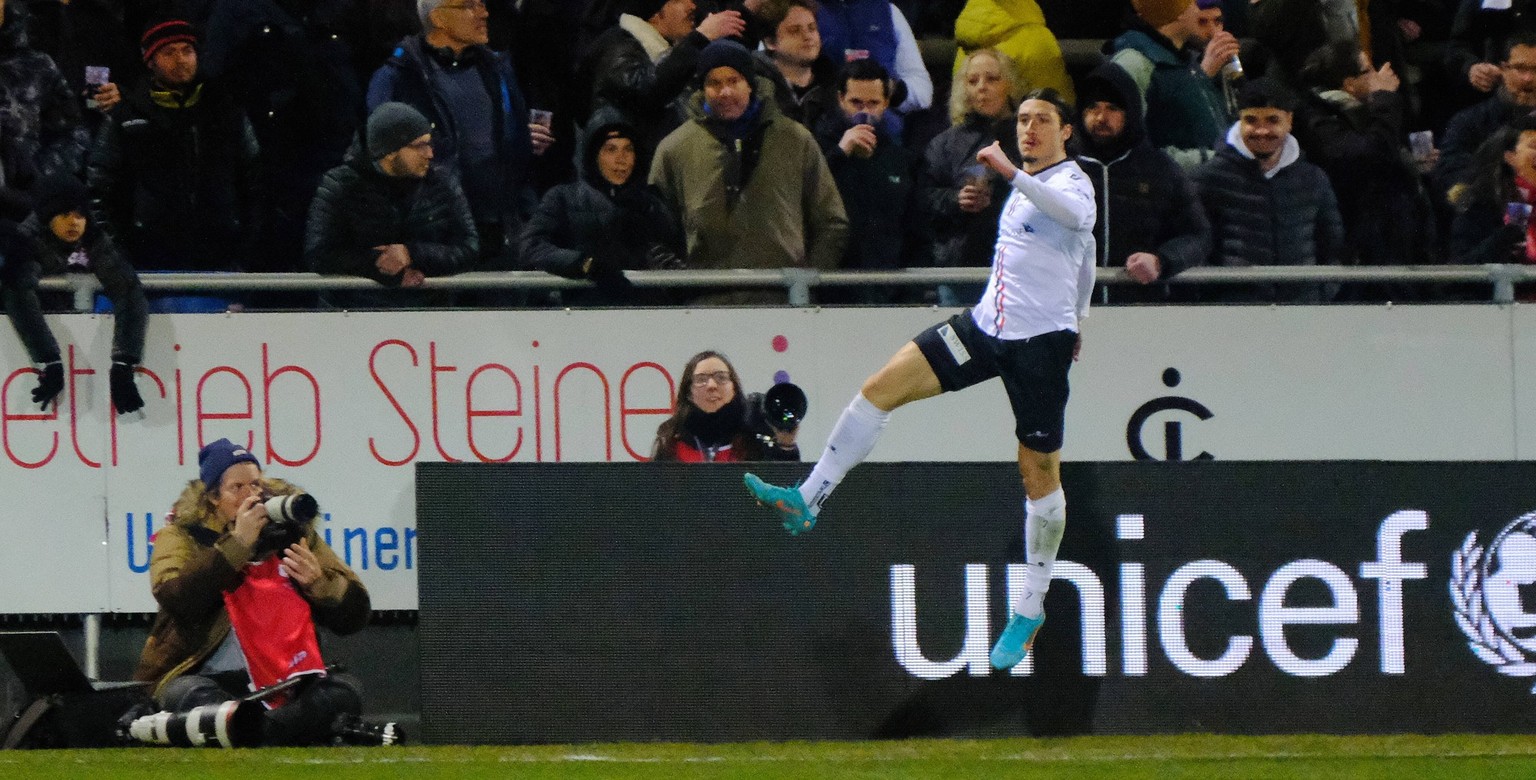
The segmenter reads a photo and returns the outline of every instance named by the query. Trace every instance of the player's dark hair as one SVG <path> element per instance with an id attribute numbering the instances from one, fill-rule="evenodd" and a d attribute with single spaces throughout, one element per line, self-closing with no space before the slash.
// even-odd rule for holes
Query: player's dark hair
<path id="1" fill-rule="evenodd" d="M 1023 101 L 1034 100 L 1040 100 L 1049 103 L 1055 108 L 1062 126 L 1074 125 L 1075 109 L 1055 88 L 1044 88 L 1031 91 L 1023 97 Z"/>

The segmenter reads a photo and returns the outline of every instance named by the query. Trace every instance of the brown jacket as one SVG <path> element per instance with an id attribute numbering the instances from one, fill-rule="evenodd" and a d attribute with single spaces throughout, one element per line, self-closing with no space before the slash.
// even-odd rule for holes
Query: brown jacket
<path id="1" fill-rule="evenodd" d="M 155 535 L 150 565 L 151 588 L 159 608 L 133 679 L 155 682 L 154 695 L 158 697 L 167 682 L 196 670 L 224 641 L 231 627 L 222 595 L 240 584 L 245 565 L 252 561 L 252 549 L 230 535 L 204 498 L 202 483 L 194 479 L 177 500 L 170 523 Z M 316 623 L 343 635 L 364 628 L 372 609 L 368 593 L 357 576 L 347 567 L 311 527 L 307 542 L 328 574 L 314 589 L 319 596 L 304 595 L 311 605 Z M 266 489 L 275 495 L 302 492 L 282 480 L 263 478 Z"/>

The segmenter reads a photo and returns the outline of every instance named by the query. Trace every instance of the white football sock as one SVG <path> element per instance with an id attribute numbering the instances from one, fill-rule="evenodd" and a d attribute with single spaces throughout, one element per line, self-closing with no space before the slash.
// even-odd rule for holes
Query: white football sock
<path id="1" fill-rule="evenodd" d="M 802 497 L 813 515 L 819 514 L 822 505 L 850 470 L 868 456 L 892 414 L 880 409 L 859 393 L 849 404 L 841 414 L 830 435 L 825 449 L 808 477 L 799 488 Z"/>
<path id="2" fill-rule="evenodd" d="M 1014 609 L 1025 617 L 1036 618 L 1043 614 L 1043 601 L 1052 579 L 1052 570 L 1063 535 L 1066 519 L 1066 502 L 1063 490 L 1059 489 L 1038 499 L 1026 499 L 1025 504 L 1024 536 L 1027 562 L 1025 595 Z"/>

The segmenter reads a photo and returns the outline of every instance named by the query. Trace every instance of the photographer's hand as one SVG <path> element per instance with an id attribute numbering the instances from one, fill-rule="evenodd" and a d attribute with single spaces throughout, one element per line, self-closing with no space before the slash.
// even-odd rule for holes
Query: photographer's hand
<path id="1" fill-rule="evenodd" d="M 307 539 L 300 539 L 300 541 L 288 547 L 283 554 L 283 565 L 289 576 L 306 595 L 314 595 L 311 591 L 312 586 L 324 578 L 324 571 L 317 556 L 308 548 Z"/>
<path id="2" fill-rule="evenodd" d="M 798 432 L 798 428 L 786 431 L 774 429 L 774 433 L 775 443 L 779 448 L 787 450 L 796 447 L 796 440 Z"/>
<path id="3" fill-rule="evenodd" d="M 262 529 L 268 522 L 268 517 L 260 495 L 250 495 L 242 502 L 237 512 L 231 535 L 246 546 L 253 548 Z"/>

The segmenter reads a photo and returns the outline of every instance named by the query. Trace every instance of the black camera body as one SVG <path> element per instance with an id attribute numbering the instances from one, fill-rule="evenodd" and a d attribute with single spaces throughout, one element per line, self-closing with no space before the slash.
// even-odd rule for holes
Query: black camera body
<path id="1" fill-rule="evenodd" d="M 318 502 L 306 492 L 268 497 L 262 501 L 268 516 L 268 522 L 259 533 L 253 552 L 254 559 L 261 559 L 272 553 L 279 552 L 304 539 L 313 521 L 318 515 Z"/>
<path id="2" fill-rule="evenodd" d="M 803 419 L 808 407 L 808 399 L 803 390 L 793 383 L 781 382 L 772 386 L 767 392 L 749 394 L 745 400 L 747 429 L 766 445 L 773 446 L 776 441 L 776 433 L 795 430 Z"/>

